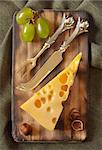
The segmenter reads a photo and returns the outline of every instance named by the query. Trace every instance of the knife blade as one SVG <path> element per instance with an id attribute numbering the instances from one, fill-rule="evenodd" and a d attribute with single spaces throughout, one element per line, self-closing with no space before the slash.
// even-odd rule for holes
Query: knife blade
<path id="1" fill-rule="evenodd" d="M 26 83 L 20 85 L 20 87 L 17 87 L 21 90 L 25 89 L 24 90 L 24 91 L 29 90 L 27 89 L 31 90 L 39 85 L 44 78 L 62 61 L 63 58 L 60 52 L 59 51 L 55 51 L 50 57 L 44 64 L 40 69 L 31 80 Z"/>
<path id="2" fill-rule="evenodd" d="M 79 31 L 80 27 L 80 18 L 79 16 L 76 27 L 72 34 L 71 35 L 68 39 L 69 40 L 64 41 L 59 50 L 55 51 L 50 57 L 44 64 L 40 69 L 33 77 L 31 80 L 26 83 L 19 84 L 21 85 L 16 88 L 23 91 L 28 91 L 33 89 L 39 85 L 50 72 L 51 74 L 51 72 L 63 59 L 62 55 L 69 46 L 70 42 L 73 41 L 73 40 L 77 35 Z"/>

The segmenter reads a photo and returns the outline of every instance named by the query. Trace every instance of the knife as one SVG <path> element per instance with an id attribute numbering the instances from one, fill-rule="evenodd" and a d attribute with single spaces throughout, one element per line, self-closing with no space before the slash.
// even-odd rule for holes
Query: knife
<path id="1" fill-rule="evenodd" d="M 17 89 L 24 91 L 28 91 L 33 89 L 37 87 L 44 79 L 50 72 L 51 74 L 51 72 L 63 59 L 62 55 L 66 50 L 69 46 L 69 45 L 78 34 L 80 30 L 80 17 L 78 17 L 78 19 L 77 24 L 75 29 L 71 35 L 68 39 L 69 40 L 64 41 L 62 45 L 60 46 L 59 50 L 55 51 L 44 64 L 40 69 L 33 77 L 31 80 L 26 83 L 21 83 L 18 87 L 17 85 Z"/>
<path id="2" fill-rule="evenodd" d="M 62 55 L 69 46 L 70 42 L 75 38 L 79 31 L 80 27 L 80 18 L 79 16 L 78 21 L 76 27 L 72 34 L 68 39 L 69 40 L 64 41 L 62 45 L 60 46 L 59 50 L 54 52 L 50 57 L 44 64 L 40 69 L 33 77 L 31 80 L 26 83 L 22 83 L 16 88 L 23 91 L 28 91 L 33 89 L 38 86 L 51 71 L 60 63 L 63 59 Z M 54 60 L 56 61 L 53 61 Z"/>
<path id="3" fill-rule="evenodd" d="M 23 65 L 19 66 L 21 67 L 16 70 L 16 74 L 20 75 L 22 79 L 26 77 L 35 66 L 36 68 L 36 63 L 38 59 L 42 54 L 43 52 L 49 48 L 50 48 L 51 45 L 55 42 L 59 35 L 65 31 L 70 29 L 73 28 L 74 20 L 75 19 L 71 16 L 72 17 L 68 17 L 64 12 L 61 22 L 61 23 L 52 36 L 50 36 L 46 42 L 44 44 L 40 50 L 37 55 L 32 58 L 30 58 L 25 61 L 24 61 Z M 30 67 L 27 67 L 28 65 Z M 26 69 L 27 68 L 27 71 Z"/>

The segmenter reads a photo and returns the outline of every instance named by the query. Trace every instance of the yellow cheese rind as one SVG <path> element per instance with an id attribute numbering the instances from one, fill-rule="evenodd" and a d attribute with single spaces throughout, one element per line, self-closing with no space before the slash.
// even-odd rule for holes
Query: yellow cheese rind
<path id="1" fill-rule="evenodd" d="M 20 106 L 23 110 L 30 114 L 37 122 L 45 128 L 51 131 L 51 130 L 55 130 L 54 129 L 62 111 L 63 110 L 62 101 L 66 101 L 68 97 L 70 88 L 73 84 L 76 73 L 78 69 L 79 63 L 82 56 L 82 53 L 79 53 L 69 65 L 68 67 L 67 67 L 52 80 L 49 82 L 42 88 L 36 93 L 26 102 Z"/>

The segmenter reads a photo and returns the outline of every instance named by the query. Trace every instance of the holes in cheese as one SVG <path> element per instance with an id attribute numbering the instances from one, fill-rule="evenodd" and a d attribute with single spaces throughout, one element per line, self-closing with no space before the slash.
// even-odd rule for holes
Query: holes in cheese
<path id="1" fill-rule="evenodd" d="M 68 74 L 64 73 L 59 77 L 59 81 L 63 84 L 65 84 L 67 81 L 68 76 L 66 75 Z"/>
<path id="2" fill-rule="evenodd" d="M 60 91 L 59 94 L 60 97 L 63 97 L 64 93 L 64 91 Z"/>
<path id="3" fill-rule="evenodd" d="M 47 112 L 50 112 L 51 111 L 51 107 L 47 107 Z"/>
<path id="4" fill-rule="evenodd" d="M 50 93 L 52 96 L 54 92 L 53 91 L 52 89 L 50 92 Z"/>
<path id="5" fill-rule="evenodd" d="M 40 92 L 38 92 L 37 95 L 40 96 Z"/>
<path id="6" fill-rule="evenodd" d="M 56 118 L 55 116 L 52 120 L 52 121 L 55 125 L 56 119 Z"/>
<path id="7" fill-rule="evenodd" d="M 63 85 L 62 87 L 61 85 L 61 90 L 66 91 L 67 91 L 68 87 L 68 85 Z"/>
<path id="8" fill-rule="evenodd" d="M 51 89 L 51 85 L 47 86 L 50 88 L 48 89 Z"/>
<path id="9" fill-rule="evenodd" d="M 69 65 L 68 67 L 67 67 L 53 79 L 49 82 L 42 88 L 29 99 L 29 100 L 20 106 L 23 110 L 27 112 L 41 125 L 48 130 L 53 131 L 55 127 L 58 120 L 63 109 L 63 101 L 66 101 L 68 98 L 70 89 L 73 84 L 76 72 L 77 72 L 78 67 L 82 54 L 83 53 L 79 53 Z M 31 106 L 34 105 L 36 109 L 33 109 L 35 108 Z M 40 95 L 38 94 L 37 93 L 40 93 Z M 76 62 L 77 60 L 77 64 Z"/>
<path id="10" fill-rule="evenodd" d="M 48 96 L 48 100 L 51 101 L 52 97 L 52 95 L 50 93 Z"/>
<path id="11" fill-rule="evenodd" d="M 37 108 L 40 108 L 41 106 L 41 101 L 38 99 L 34 101 L 36 102 L 34 103 Z"/>
<path id="12" fill-rule="evenodd" d="M 43 94 L 47 94 L 46 93 L 45 89 L 42 90 Z"/>
<path id="13" fill-rule="evenodd" d="M 45 97 L 41 97 L 41 100 L 44 105 L 46 101 L 46 98 Z"/>

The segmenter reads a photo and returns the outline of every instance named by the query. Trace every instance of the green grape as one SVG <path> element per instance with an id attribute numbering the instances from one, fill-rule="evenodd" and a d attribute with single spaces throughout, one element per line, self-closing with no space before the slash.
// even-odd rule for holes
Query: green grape
<path id="1" fill-rule="evenodd" d="M 50 28 L 49 30 L 49 25 L 46 19 L 45 19 L 41 17 L 37 19 L 36 22 L 36 28 L 37 34 L 38 34 L 40 38 L 47 38 L 49 34 Z"/>
<path id="2" fill-rule="evenodd" d="M 33 15 L 33 12 L 31 8 L 25 7 L 19 11 L 16 16 L 16 20 L 18 24 L 24 25 L 25 23 L 29 22 Z"/>
<path id="3" fill-rule="evenodd" d="M 21 36 L 22 40 L 26 42 L 30 42 L 34 39 L 35 33 L 35 28 L 34 24 L 30 23 L 25 23 L 27 24 L 23 25 L 21 32 Z"/>

